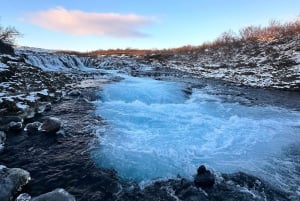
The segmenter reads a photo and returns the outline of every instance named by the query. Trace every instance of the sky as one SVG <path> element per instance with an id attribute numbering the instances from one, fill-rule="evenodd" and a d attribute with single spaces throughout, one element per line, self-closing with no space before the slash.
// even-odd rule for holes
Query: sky
<path id="1" fill-rule="evenodd" d="M 294 0 L 146 0 L 53 0 L 49 1 L 33 0 L 0 0 L 0 26 L 12 26 L 22 33 L 22 37 L 17 40 L 17 44 L 23 46 L 37 47 L 49 49 L 64 50 L 90 51 L 100 49 L 132 48 L 145 49 L 153 49 L 172 48 L 187 45 L 198 45 L 208 41 L 212 41 L 225 31 L 231 30 L 236 32 L 243 27 L 251 25 L 266 25 L 271 19 L 286 21 L 293 19 L 300 15 L 300 0 Z"/>

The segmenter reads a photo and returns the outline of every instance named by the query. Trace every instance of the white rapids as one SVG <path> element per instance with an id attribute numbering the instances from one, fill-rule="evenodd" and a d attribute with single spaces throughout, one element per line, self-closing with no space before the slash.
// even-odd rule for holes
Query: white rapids
<path id="1" fill-rule="evenodd" d="M 159 178 L 169 178 L 178 175 L 191 178 L 195 173 L 197 168 L 200 164 L 205 164 L 217 171 L 229 173 L 239 171 L 250 173 L 263 178 L 270 182 L 276 182 L 279 187 L 297 191 L 300 184 L 299 174 L 296 169 L 299 165 L 293 157 L 289 157 L 287 153 L 290 147 L 300 143 L 300 112 L 272 106 L 248 106 L 237 103 L 223 101 L 219 96 L 207 94 L 205 89 L 193 89 L 190 97 L 182 91 L 186 88 L 185 83 L 161 81 L 145 78 L 138 78 L 124 75 L 125 80 L 107 85 L 101 92 L 102 99 L 96 102 L 97 106 L 97 114 L 106 119 L 107 125 L 104 129 L 98 130 L 99 142 L 92 152 L 92 157 L 100 167 L 115 168 L 122 177 L 143 182 Z"/>

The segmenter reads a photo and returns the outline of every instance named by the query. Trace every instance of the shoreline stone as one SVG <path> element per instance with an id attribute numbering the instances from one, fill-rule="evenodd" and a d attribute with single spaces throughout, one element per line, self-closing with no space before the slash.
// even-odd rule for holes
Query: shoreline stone
<path id="1" fill-rule="evenodd" d="M 25 185 L 29 182 L 30 178 L 30 173 L 25 170 L 18 168 L 8 168 L 4 166 L 0 166 L 0 200 L 3 201 L 10 201 L 13 196 Z"/>
<path id="2" fill-rule="evenodd" d="M 39 126 L 38 131 L 40 131 L 48 133 L 55 133 L 61 129 L 62 125 L 62 121 L 59 119 L 55 117 L 49 117 Z"/>
<path id="3" fill-rule="evenodd" d="M 61 189 L 56 189 L 50 192 L 40 195 L 36 197 L 31 198 L 29 201 L 76 201 L 75 197 L 69 193 L 65 190 L 60 188 Z"/>
<path id="4" fill-rule="evenodd" d="M 202 165 L 198 168 L 197 173 L 197 174 L 194 179 L 194 183 L 196 187 L 204 188 L 204 189 L 208 188 L 212 188 L 215 183 L 215 177 L 210 171 L 209 169 L 208 171 L 204 165 Z"/>
<path id="5" fill-rule="evenodd" d="M 37 122 L 29 123 L 27 124 L 24 129 L 25 132 L 33 134 L 34 133 L 38 132 L 39 128 L 42 124 L 41 122 L 35 121 Z"/>
<path id="6" fill-rule="evenodd" d="M 0 154 L 1 152 L 4 148 L 5 143 L 6 139 L 6 135 L 5 132 L 1 131 L 0 132 Z"/>

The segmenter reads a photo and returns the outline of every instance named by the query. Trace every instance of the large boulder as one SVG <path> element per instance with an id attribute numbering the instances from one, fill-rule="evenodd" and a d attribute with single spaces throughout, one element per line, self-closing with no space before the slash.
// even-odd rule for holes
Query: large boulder
<path id="1" fill-rule="evenodd" d="M 15 194 L 22 188 L 22 186 L 26 185 L 30 179 L 30 176 L 29 172 L 19 168 L 7 168 L 4 166 L 0 166 L 0 200 L 3 201 L 10 201 Z"/>
<path id="2" fill-rule="evenodd" d="M 55 190 L 50 192 L 31 199 L 30 201 L 76 201 L 75 197 L 63 189 L 57 189 Z"/>
<path id="3" fill-rule="evenodd" d="M 214 174 L 212 174 L 209 170 L 208 171 L 204 165 L 202 165 L 198 168 L 197 173 L 197 174 L 194 179 L 194 183 L 196 187 L 199 187 L 204 189 L 207 188 L 212 188 L 215 183 L 215 178 Z"/>
<path id="4" fill-rule="evenodd" d="M 55 133 L 60 130 L 61 126 L 62 128 L 62 123 L 60 119 L 53 117 L 48 117 L 39 128 L 38 130 L 43 132 L 50 133 Z"/>

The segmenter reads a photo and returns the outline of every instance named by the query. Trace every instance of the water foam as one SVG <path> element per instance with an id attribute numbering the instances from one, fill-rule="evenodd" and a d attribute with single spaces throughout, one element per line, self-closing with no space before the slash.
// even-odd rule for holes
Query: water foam
<path id="1" fill-rule="evenodd" d="M 190 178 L 200 164 L 206 164 L 219 171 L 225 172 L 246 171 L 267 178 L 272 177 L 273 180 L 279 180 L 285 184 L 290 181 L 284 174 L 296 165 L 292 162 L 287 164 L 287 160 L 282 160 L 283 150 L 291 144 L 300 142 L 299 138 L 300 124 L 300 112 L 269 106 L 247 106 L 236 103 L 225 102 L 217 96 L 206 94 L 205 90 L 195 89 L 189 98 L 183 91 L 185 85 L 181 83 L 168 82 L 142 78 L 127 77 L 123 81 L 109 85 L 101 92 L 102 100 L 97 103 L 97 113 L 106 119 L 108 123 L 106 130 L 99 132 L 100 143 L 93 151 L 92 156 L 101 167 L 111 167 L 117 170 L 120 175 L 126 178 L 142 181 L 163 177 L 174 177 L 178 174 Z M 299 181 L 294 184 L 299 185 Z M 272 167 L 275 163 L 276 168 Z"/>

